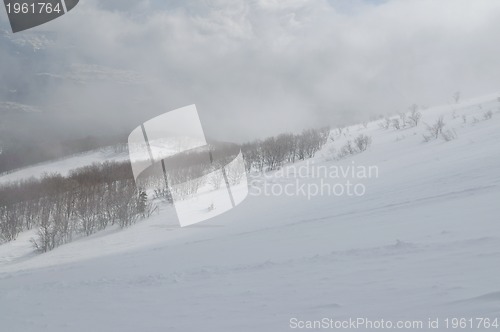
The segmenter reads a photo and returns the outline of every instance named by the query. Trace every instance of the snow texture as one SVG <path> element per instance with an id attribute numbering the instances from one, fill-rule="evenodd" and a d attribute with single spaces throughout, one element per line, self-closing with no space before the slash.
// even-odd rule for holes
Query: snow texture
<path id="1" fill-rule="evenodd" d="M 376 122 L 350 127 L 346 136 L 332 133 L 333 138 L 313 160 L 315 166 L 377 165 L 380 177 L 363 180 L 367 193 L 362 197 L 302 196 L 250 196 L 236 208 L 207 222 L 182 229 L 177 225 L 173 208 L 161 205 L 160 213 L 125 230 L 109 229 L 42 254 L 35 254 L 29 242 L 34 232 L 25 232 L 15 241 L 0 246 L 0 331 L 60 331 L 288 331 L 290 319 L 312 320 L 327 317 L 338 319 L 362 317 L 391 320 L 457 317 L 500 317 L 500 207 L 500 120 L 498 94 L 423 111 L 422 123 L 417 127 L 382 130 Z M 66 173 L 70 168 L 109 156 L 97 152 L 23 170 L 0 178 L 2 182 L 54 171 Z M 373 144 L 367 151 L 339 160 L 332 157 L 332 151 L 359 134 L 371 135 Z M 440 116 L 444 116 L 445 129 L 456 130 L 457 138 L 449 141 L 438 139 L 423 143 L 424 123 L 433 124 Z M 271 176 L 266 181 L 285 184 L 295 180 Z M 483 112 L 493 110 L 493 119 L 483 120 Z M 324 179 L 333 183 L 340 179 Z"/>

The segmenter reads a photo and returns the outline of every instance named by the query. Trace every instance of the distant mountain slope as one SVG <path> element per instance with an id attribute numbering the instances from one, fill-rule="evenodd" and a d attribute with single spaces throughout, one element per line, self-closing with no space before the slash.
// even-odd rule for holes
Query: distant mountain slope
<path id="1" fill-rule="evenodd" d="M 39 177 L 45 174 L 60 173 L 58 174 L 67 175 L 69 171 L 95 163 L 101 163 L 107 161 L 121 161 L 128 160 L 128 152 L 118 152 L 112 147 L 108 147 L 78 154 L 72 156 L 64 157 L 56 161 L 52 161 L 41 163 L 25 168 L 20 169 L 2 174 L 0 174 L 0 183 L 12 182 L 32 177 Z"/>
<path id="2" fill-rule="evenodd" d="M 182 229 L 176 226 L 175 213 L 170 206 L 163 204 L 158 215 L 122 231 L 108 230 L 60 247 L 46 254 L 34 255 L 29 240 L 33 233 L 24 233 L 16 241 L 0 246 L 0 307 L 3 328 L 10 331 L 175 331 L 288 331 L 293 322 L 326 318 L 341 320 L 361 318 L 373 320 L 427 322 L 429 318 L 464 317 L 498 317 L 500 240 L 499 206 L 500 194 L 500 119 L 498 94 L 467 102 L 424 110 L 420 126 L 386 130 L 379 127 L 381 120 L 332 132 L 332 140 L 315 158 L 262 177 L 257 175 L 250 197 L 237 208 L 205 223 Z M 264 184 L 283 187 L 343 184 L 347 180 L 364 184 L 367 192 L 361 196 L 314 195 L 308 198 L 299 192 L 289 195 L 263 194 Z M 377 166 L 379 176 L 368 179 L 313 176 L 324 167 L 329 170 L 354 166 Z M 345 143 L 361 134 L 370 136 L 374 144 L 364 152 L 340 159 L 334 158 Z M 455 138 L 448 141 L 441 138 L 424 142 L 422 135 L 427 133 L 425 123 L 432 126 L 440 116 Z M 88 162 L 89 158 L 74 159 L 74 165 Z M 64 170 L 67 166 L 54 164 L 54 169 Z M 37 171 L 26 169 L 26 176 Z M 492 117 L 485 116 L 491 110 Z"/>

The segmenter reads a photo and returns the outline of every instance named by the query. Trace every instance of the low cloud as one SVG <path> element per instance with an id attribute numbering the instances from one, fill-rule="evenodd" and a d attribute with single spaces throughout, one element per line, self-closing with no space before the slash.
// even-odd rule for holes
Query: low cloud
<path id="1" fill-rule="evenodd" d="M 267 0 L 248 1 L 236 0 L 176 1 L 166 4 L 162 1 L 109 1 L 87 0 L 63 17 L 34 31 L 57 31 L 57 44 L 48 48 L 44 61 L 50 69 L 48 73 L 64 77 L 44 88 L 44 97 L 37 96 L 36 102 L 71 121 L 78 119 L 93 119 L 111 127 L 130 128 L 158 114 L 193 103 L 197 104 L 207 133 L 217 139 L 242 141 L 277 133 L 330 124 L 334 126 L 367 119 L 371 116 L 404 110 L 412 103 L 424 105 L 450 102 L 453 92 L 460 90 L 465 98 L 488 93 L 500 88 L 500 45 L 496 42 L 500 33 L 500 3 L 496 1 L 429 1 L 425 0 L 391 1 L 355 1 L 297 0 L 289 1 Z M 2 66 L 0 71 L 9 71 Z"/>

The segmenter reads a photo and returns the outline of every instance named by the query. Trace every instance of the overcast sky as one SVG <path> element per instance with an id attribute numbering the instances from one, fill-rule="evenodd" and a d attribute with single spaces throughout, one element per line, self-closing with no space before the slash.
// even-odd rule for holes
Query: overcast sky
<path id="1" fill-rule="evenodd" d="M 335 0 L 174 0 L 81 0 L 79 5 L 67 15 L 34 31 L 57 31 L 59 47 L 54 52 L 72 66 L 67 69 L 92 81 L 92 76 L 109 75 L 109 82 L 97 76 L 101 83 L 53 87 L 47 94 L 44 107 L 65 104 L 65 115 L 85 116 L 108 115 L 102 119 L 107 125 L 119 120 L 127 128 L 167 111 L 191 104 L 196 104 L 208 134 L 219 139 L 241 141 L 285 131 L 297 131 L 326 124 L 337 125 L 364 120 L 374 115 L 405 111 L 410 104 L 430 105 L 450 102 L 453 93 L 459 90 L 465 98 L 500 91 L 500 1 L 420 0 L 369 1 Z"/>

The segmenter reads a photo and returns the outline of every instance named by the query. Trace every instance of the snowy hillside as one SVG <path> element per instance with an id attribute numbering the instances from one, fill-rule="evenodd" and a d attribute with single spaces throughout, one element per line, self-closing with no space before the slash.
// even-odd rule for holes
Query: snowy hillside
<path id="1" fill-rule="evenodd" d="M 56 161 L 40 163 L 32 166 L 0 174 L 0 184 L 2 183 L 13 182 L 32 177 L 38 178 L 46 174 L 59 173 L 63 175 L 67 175 L 72 170 L 95 163 L 101 163 L 107 161 L 121 161 L 128 160 L 128 152 L 116 152 L 112 147 L 108 147 L 84 153 L 76 154 L 72 156 L 62 158 Z"/>
<path id="2" fill-rule="evenodd" d="M 35 112 L 39 112 L 41 111 L 32 106 L 11 102 L 0 102 L 0 110 L 3 112 L 21 112 L 28 113 Z"/>
<path id="3" fill-rule="evenodd" d="M 417 324 L 421 321 L 425 332 L 429 319 L 439 319 L 443 330 L 446 318 L 467 318 L 500 318 L 500 207 L 500 103 L 498 94 L 456 104 L 426 109 L 418 127 L 381 129 L 382 120 L 332 131 L 330 141 L 316 157 L 264 176 L 254 175 L 250 195 L 240 206 L 207 222 L 181 229 L 170 206 L 163 204 L 158 214 L 125 230 L 110 229 L 59 247 L 45 254 L 34 254 L 30 242 L 34 232 L 23 233 L 17 240 L 0 246 L 0 297 L 1 329 L 8 331 L 288 331 L 296 323 L 329 318 L 340 320 L 363 318 Z M 64 172 L 90 160 L 121 159 L 127 155 L 111 156 L 93 154 L 29 168 L 0 178 L 2 182 L 54 171 Z M 338 153 L 346 143 L 361 134 L 371 137 L 372 144 L 365 152 L 338 158 Z M 431 127 L 442 115 L 444 123 L 443 131 L 451 134 L 447 142 L 441 137 L 424 142 L 423 135 L 427 135 L 426 123 Z M 345 188 L 348 181 L 365 189 L 363 195 L 316 192 L 320 188 Z M 369 177 L 357 172 L 368 167 L 378 170 Z M 467 326 L 464 330 L 484 330 Z"/>
<path id="4" fill-rule="evenodd" d="M 19 47 L 23 47 L 34 52 L 45 49 L 49 47 L 54 44 L 54 40 L 55 38 L 54 34 L 47 32 L 38 33 L 34 32 L 28 32 L 18 36 L 12 34 L 6 29 L 0 28 L 0 39 L 11 42 L 13 45 L 17 45 Z"/>

